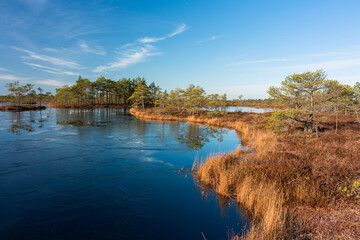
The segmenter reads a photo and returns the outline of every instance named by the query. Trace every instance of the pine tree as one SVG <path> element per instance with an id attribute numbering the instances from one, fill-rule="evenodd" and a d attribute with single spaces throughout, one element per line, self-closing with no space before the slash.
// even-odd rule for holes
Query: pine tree
<path id="1" fill-rule="evenodd" d="M 268 91 L 270 97 L 282 103 L 285 107 L 289 109 L 288 116 L 296 121 L 303 122 L 305 131 L 313 131 L 313 124 L 317 107 L 319 104 L 318 97 L 321 93 L 323 91 L 327 89 L 330 81 L 326 79 L 327 77 L 326 73 L 322 70 L 318 70 L 314 72 L 307 72 L 300 74 L 294 74 L 287 76 L 281 84 L 281 88 L 274 87 L 270 87 Z"/>
<path id="2" fill-rule="evenodd" d="M 20 82 L 19 81 L 15 81 L 17 82 L 11 83 L 6 84 L 6 86 L 11 93 L 9 94 L 13 96 L 17 99 L 17 101 L 19 106 L 20 106 L 25 95 L 32 90 L 33 86 L 32 84 L 27 84 L 23 86 L 20 86 Z"/>
<path id="3" fill-rule="evenodd" d="M 140 84 L 135 88 L 135 92 L 131 95 L 132 96 L 128 99 L 133 102 L 132 106 L 137 107 L 141 106 L 144 110 L 146 104 L 152 100 L 152 97 L 149 90 L 148 86 L 145 84 Z"/>

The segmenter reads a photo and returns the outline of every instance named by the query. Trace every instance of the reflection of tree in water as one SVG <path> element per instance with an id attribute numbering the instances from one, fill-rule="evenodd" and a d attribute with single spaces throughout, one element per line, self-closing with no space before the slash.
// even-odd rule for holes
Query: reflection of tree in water
<path id="1" fill-rule="evenodd" d="M 28 111 L 29 117 L 28 121 L 22 118 L 25 114 L 22 112 L 18 112 L 14 114 L 14 119 L 11 121 L 13 122 L 8 130 L 8 132 L 18 135 L 20 135 L 25 132 L 30 133 L 35 131 L 36 127 L 40 129 L 41 128 L 43 127 L 43 123 L 48 120 L 43 119 L 41 111 L 35 112 L 30 111 L 29 113 Z M 40 116 L 39 120 L 33 118 L 38 115 Z"/>
<path id="2" fill-rule="evenodd" d="M 177 138 L 179 142 L 197 151 L 201 149 L 207 142 L 210 142 L 210 139 L 217 139 L 217 141 L 222 142 L 223 140 L 223 134 L 227 133 L 227 129 L 219 129 L 211 128 L 199 125 L 188 124 L 188 127 L 184 134 L 181 135 Z"/>
<path id="3" fill-rule="evenodd" d="M 115 118 L 115 115 L 125 114 L 125 109 L 105 108 L 84 109 L 78 108 L 80 109 L 58 109 L 56 112 L 56 124 L 65 126 L 68 125 L 75 127 L 81 127 L 85 126 L 96 127 L 105 127 L 113 122 Z M 83 129 L 79 128 L 77 130 L 81 136 L 85 131 L 88 131 Z"/>
<path id="4" fill-rule="evenodd" d="M 24 131 L 28 132 L 29 133 L 34 131 L 33 127 L 31 125 L 21 124 L 12 124 L 9 130 L 9 132 L 10 132 L 17 135 L 21 135 L 21 132 Z"/>
<path id="5" fill-rule="evenodd" d="M 155 122 L 153 123 L 141 120 L 135 120 L 131 126 L 135 130 L 134 133 L 138 136 L 145 136 L 150 127 L 153 126 L 151 133 L 156 135 L 158 140 L 162 143 L 166 143 L 170 137 L 175 138 L 180 144 L 184 144 L 189 148 L 193 149 L 197 151 L 203 148 L 211 139 L 215 139 L 219 142 L 223 142 L 223 135 L 229 132 L 225 129 L 210 128 L 206 126 L 186 123 L 174 122 Z"/>
<path id="6" fill-rule="evenodd" d="M 84 109 L 81 108 L 77 109 L 58 109 L 56 112 L 56 118 L 57 122 L 70 121 L 79 121 L 100 122 L 110 122 L 114 120 L 114 116 L 119 115 L 123 115 L 125 114 L 125 110 L 121 108 L 122 109 L 110 108 L 104 108 Z"/>

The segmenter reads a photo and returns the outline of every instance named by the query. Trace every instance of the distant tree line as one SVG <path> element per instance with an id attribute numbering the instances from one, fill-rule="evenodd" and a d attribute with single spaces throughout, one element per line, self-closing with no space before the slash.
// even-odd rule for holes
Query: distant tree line
<path id="1" fill-rule="evenodd" d="M 71 86 L 65 85 L 63 87 L 56 89 L 55 101 L 62 104 L 89 104 L 112 105 L 120 105 L 129 106 L 132 99 L 135 101 L 135 98 L 130 99 L 130 98 L 135 92 L 138 87 L 143 86 L 146 88 L 146 93 L 150 94 L 150 96 L 145 96 L 146 100 L 156 95 L 159 88 L 154 82 L 148 85 L 147 84 L 145 79 L 140 77 L 132 79 L 128 78 L 124 78 L 116 81 L 100 76 L 96 81 L 92 82 L 88 79 L 80 76 L 79 77 L 75 84 Z M 144 101 L 144 107 L 151 106 L 151 101 Z"/>

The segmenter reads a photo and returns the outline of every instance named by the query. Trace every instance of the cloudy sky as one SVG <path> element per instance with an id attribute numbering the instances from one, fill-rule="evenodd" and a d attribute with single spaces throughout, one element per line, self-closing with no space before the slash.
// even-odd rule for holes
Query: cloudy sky
<path id="1" fill-rule="evenodd" d="M 269 1 L 265 0 L 222 1 L 186 0 L 98 1 L 52 0 L 0 0 L 0 94 L 6 94 L 5 83 L 18 80 L 24 83 L 31 83 L 50 91 L 64 84 L 73 84 L 79 75 L 94 81 L 100 75 L 116 80 L 125 77 L 144 77 L 150 82 L 154 81 L 164 89 L 185 88 L 191 83 L 202 86 L 210 93 L 227 93 L 229 98 L 235 98 L 241 94 L 248 98 L 267 98 L 266 89 L 272 85 L 279 85 L 286 75 L 323 68 L 328 74 L 329 78 L 351 85 L 360 80 L 360 1 L 356 0 L 304 0 L 300 1 L 278 0 Z"/>

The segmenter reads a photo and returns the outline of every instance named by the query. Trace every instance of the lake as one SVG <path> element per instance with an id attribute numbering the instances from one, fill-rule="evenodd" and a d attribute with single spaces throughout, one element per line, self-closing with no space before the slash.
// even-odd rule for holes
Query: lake
<path id="1" fill-rule="evenodd" d="M 191 174 L 191 168 L 195 159 L 203 159 L 211 153 L 226 152 L 236 149 L 241 143 L 234 130 L 217 129 L 186 123 L 146 121 L 135 119 L 124 110 L 107 108 L 87 110 L 49 109 L 39 112 L 24 112 L 18 113 L 0 112 L 0 239 L 203 239 L 202 233 L 208 239 L 228 239 L 229 231 L 242 232 L 249 228 L 249 219 L 236 203 L 221 198 L 209 190 L 201 187 L 195 182 Z"/>

